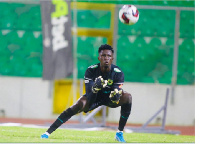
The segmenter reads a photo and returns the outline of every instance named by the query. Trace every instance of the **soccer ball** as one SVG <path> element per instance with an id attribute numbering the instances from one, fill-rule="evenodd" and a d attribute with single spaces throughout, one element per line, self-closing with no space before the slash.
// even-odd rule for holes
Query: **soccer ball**
<path id="1" fill-rule="evenodd" d="M 136 23 L 138 21 L 139 17 L 139 13 L 137 9 L 134 5 L 125 5 L 120 9 L 119 14 L 119 18 L 121 22 L 128 25 L 132 25 Z"/>

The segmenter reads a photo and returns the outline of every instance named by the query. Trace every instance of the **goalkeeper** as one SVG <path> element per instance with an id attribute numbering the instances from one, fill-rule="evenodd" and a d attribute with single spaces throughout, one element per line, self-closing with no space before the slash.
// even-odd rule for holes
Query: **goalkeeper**
<path id="1" fill-rule="evenodd" d="M 122 90 L 122 86 L 124 82 L 124 75 L 123 73 L 118 66 L 112 64 L 114 51 L 112 47 L 106 44 L 100 46 L 98 52 L 99 54 L 98 59 L 101 63 L 88 67 L 85 73 L 85 77 L 86 94 L 80 97 L 76 103 L 64 111 L 60 115 L 44 134 L 41 135 L 41 138 L 48 138 L 51 133 L 68 120 L 74 115 L 75 115 L 83 111 L 87 113 L 87 112 L 92 110 L 98 107 L 99 106 L 104 105 L 112 108 L 121 107 L 121 114 L 119 120 L 118 130 L 115 137 L 117 141 L 121 142 L 125 142 L 124 138 L 123 137 L 123 131 L 131 111 L 132 101 L 132 95 Z"/>

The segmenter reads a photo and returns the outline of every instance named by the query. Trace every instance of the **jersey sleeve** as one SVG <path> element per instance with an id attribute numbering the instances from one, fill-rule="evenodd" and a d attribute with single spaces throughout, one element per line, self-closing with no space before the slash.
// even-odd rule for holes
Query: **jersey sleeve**
<path id="1" fill-rule="evenodd" d="M 86 95 L 90 103 L 92 103 L 96 100 L 97 94 L 98 93 L 93 93 L 92 91 L 92 87 L 94 84 L 95 75 L 94 77 L 95 73 L 94 75 L 94 69 L 88 68 L 85 73 L 84 80 L 85 78 L 85 83 Z"/>
<path id="2" fill-rule="evenodd" d="M 117 72 L 116 73 L 114 77 L 113 85 L 113 89 L 118 88 L 116 89 L 121 90 L 124 83 L 124 73 L 120 70 Z"/>
<path id="3" fill-rule="evenodd" d="M 85 73 L 84 80 L 85 80 L 86 94 L 87 95 L 91 93 L 92 91 L 92 87 L 94 83 L 94 72 L 93 74 L 92 69 L 88 68 Z"/>

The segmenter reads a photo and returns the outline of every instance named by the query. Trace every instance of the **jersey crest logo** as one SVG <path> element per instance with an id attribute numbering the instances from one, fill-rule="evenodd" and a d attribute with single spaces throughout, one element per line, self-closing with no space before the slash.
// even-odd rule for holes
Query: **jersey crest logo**
<path id="1" fill-rule="evenodd" d="M 92 65 L 87 68 L 97 68 L 99 66 L 97 65 Z"/>
<path id="2" fill-rule="evenodd" d="M 114 68 L 114 71 L 116 72 L 120 72 L 122 71 L 117 68 Z"/>
<path id="3" fill-rule="evenodd" d="M 109 79 L 108 78 L 108 83 L 106 84 L 111 85 L 113 84 L 113 80 Z"/>

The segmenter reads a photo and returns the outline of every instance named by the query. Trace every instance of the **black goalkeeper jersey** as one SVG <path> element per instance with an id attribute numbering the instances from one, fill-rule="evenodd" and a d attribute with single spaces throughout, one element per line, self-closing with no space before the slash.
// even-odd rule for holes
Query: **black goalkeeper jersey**
<path id="1" fill-rule="evenodd" d="M 100 67 L 100 63 L 97 64 L 93 65 L 92 65 L 86 69 L 84 80 L 85 79 L 86 92 L 85 96 L 88 97 L 89 100 L 94 98 L 92 97 L 94 97 L 98 100 L 96 101 L 102 100 L 107 101 L 111 100 L 109 98 L 110 92 L 114 90 L 116 87 L 119 91 L 120 90 L 124 82 L 124 75 L 120 68 L 117 66 L 112 64 L 111 66 L 111 70 L 110 71 L 106 73 L 102 73 Z M 100 76 L 102 76 L 103 79 L 108 81 L 107 86 L 99 91 L 98 90 L 97 97 L 95 97 L 96 93 L 93 93 L 92 91 L 92 87 L 96 78 Z"/>

